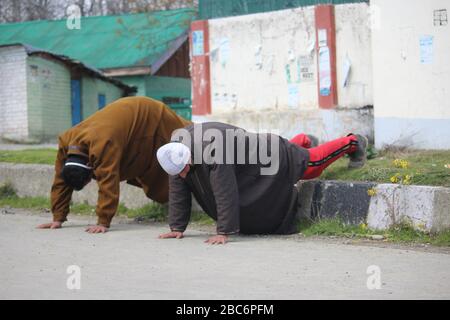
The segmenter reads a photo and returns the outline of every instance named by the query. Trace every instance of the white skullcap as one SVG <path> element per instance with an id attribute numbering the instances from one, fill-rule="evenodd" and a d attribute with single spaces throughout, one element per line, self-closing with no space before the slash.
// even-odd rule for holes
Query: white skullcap
<path id="1" fill-rule="evenodd" d="M 177 175 L 182 172 L 185 167 L 189 162 L 191 157 L 191 152 L 189 148 L 185 145 L 181 143 L 169 143 L 158 149 L 157 153 L 157 157 L 160 164 L 163 169 L 170 175 Z"/>

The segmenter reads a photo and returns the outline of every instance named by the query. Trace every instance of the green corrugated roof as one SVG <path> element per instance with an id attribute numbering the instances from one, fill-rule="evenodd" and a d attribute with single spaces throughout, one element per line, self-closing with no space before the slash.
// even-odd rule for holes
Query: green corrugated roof
<path id="1" fill-rule="evenodd" d="M 197 11 L 193 9 L 180 9 L 174 10 L 116 16 L 87 17 L 81 19 L 81 30 L 68 30 L 66 20 L 50 21 L 35 21 L 20 23 L 0 25 L 0 45 L 15 43 L 23 43 L 44 49 L 56 54 L 60 54 L 68 56 L 100 69 L 145 66 L 151 66 L 167 52 L 175 40 L 187 33 L 191 23 L 197 16 Z"/>

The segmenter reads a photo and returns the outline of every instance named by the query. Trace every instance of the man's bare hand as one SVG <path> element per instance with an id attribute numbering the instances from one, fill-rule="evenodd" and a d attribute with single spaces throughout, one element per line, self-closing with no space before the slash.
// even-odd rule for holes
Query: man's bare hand
<path id="1" fill-rule="evenodd" d="M 210 244 L 226 244 L 228 239 L 228 237 L 224 235 L 215 235 L 217 236 L 210 237 L 207 241 L 206 239 L 205 243 Z"/>
<path id="2" fill-rule="evenodd" d="M 184 237 L 183 232 L 173 231 L 168 233 L 162 234 L 158 237 L 161 239 L 172 239 L 170 238 L 182 239 Z"/>
<path id="3" fill-rule="evenodd" d="M 62 228 L 62 222 L 57 221 L 50 223 L 42 224 L 36 227 L 39 229 L 58 229 Z"/>
<path id="4" fill-rule="evenodd" d="M 95 225 L 97 226 L 89 226 L 85 231 L 91 234 L 105 233 L 108 232 L 109 228 L 99 225 Z"/>

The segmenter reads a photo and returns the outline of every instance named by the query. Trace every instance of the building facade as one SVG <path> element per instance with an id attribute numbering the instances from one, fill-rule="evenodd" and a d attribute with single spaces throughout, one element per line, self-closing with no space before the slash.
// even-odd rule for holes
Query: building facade
<path id="1" fill-rule="evenodd" d="M 7 140 L 25 142 L 55 141 L 59 133 L 63 132 L 78 123 L 109 103 L 122 97 L 133 94 L 134 89 L 118 81 L 105 77 L 99 72 L 69 58 L 33 48 L 23 45 L 0 46 L 0 137 Z"/>

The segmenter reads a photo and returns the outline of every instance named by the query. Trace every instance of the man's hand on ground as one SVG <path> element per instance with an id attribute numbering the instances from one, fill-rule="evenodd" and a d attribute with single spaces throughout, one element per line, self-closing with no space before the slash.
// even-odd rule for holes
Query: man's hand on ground
<path id="1" fill-rule="evenodd" d="M 218 235 L 211 237 L 207 240 L 206 239 L 205 243 L 210 244 L 226 244 L 228 239 L 228 237 L 224 235 Z"/>
<path id="2" fill-rule="evenodd" d="M 62 228 L 62 222 L 56 221 L 57 222 L 48 223 L 37 226 L 38 229 L 58 229 Z"/>
<path id="3" fill-rule="evenodd" d="M 174 231 L 169 233 L 161 234 L 159 237 L 159 239 L 172 239 L 170 238 L 182 239 L 184 237 L 183 232 Z"/>
<path id="4" fill-rule="evenodd" d="M 101 225 L 97 225 L 95 226 L 89 226 L 85 231 L 91 234 L 104 233 L 108 232 L 109 228 L 106 227 Z"/>

